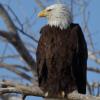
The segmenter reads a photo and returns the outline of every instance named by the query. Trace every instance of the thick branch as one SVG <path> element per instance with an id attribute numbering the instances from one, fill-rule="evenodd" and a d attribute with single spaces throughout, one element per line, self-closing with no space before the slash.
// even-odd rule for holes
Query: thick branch
<path id="1" fill-rule="evenodd" d="M 18 93 L 23 94 L 29 96 L 37 96 L 44 97 L 44 94 L 43 93 L 38 86 L 39 85 L 27 86 L 20 84 L 18 84 L 10 82 L 0 82 L 1 86 L 2 85 L 8 86 L 8 88 L 2 88 L 0 89 L 0 93 L 1 95 L 7 93 Z M 100 100 L 100 97 L 91 96 L 79 94 L 76 92 L 75 92 L 68 94 L 67 98 L 68 96 L 68 99 L 66 100 Z M 57 99 L 52 99 L 55 100 L 64 100 L 61 98 L 55 98 Z M 47 100 L 49 100 L 48 98 Z"/>
<path id="2" fill-rule="evenodd" d="M 69 100 L 100 100 L 100 97 L 97 97 L 89 95 L 84 95 L 76 93 L 71 93 L 73 94 L 69 94 L 68 97 Z"/>
<path id="3" fill-rule="evenodd" d="M 35 96 L 43 96 L 43 93 L 37 85 L 35 86 L 26 86 L 22 84 L 19 84 L 8 81 L 4 81 L 6 82 L 0 82 L 1 87 L 3 85 L 7 86 L 7 88 L 0 88 L 0 95 L 7 93 L 17 93 L 26 95 Z"/>
<path id="4" fill-rule="evenodd" d="M 21 56 L 26 62 L 30 67 L 34 74 L 34 70 L 36 70 L 35 67 L 36 69 L 35 65 L 35 62 L 31 55 L 30 55 L 28 51 L 24 45 L 18 34 L 16 34 L 9 32 L 11 33 L 8 32 L 0 31 L 0 36 L 1 36 L 5 38 L 14 46 Z"/>

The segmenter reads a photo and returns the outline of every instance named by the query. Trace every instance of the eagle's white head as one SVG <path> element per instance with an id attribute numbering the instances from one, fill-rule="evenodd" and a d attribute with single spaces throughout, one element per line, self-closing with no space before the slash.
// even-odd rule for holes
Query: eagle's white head
<path id="1" fill-rule="evenodd" d="M 67 5 L 61 4 L 55 4 L 53 5 L 52 5 L 48 7 L 42 11 L 37 15 L 40 17 L 46 17 L 48 19 L 48 23 L 50 26 L 54 26 L 59 27 L 62 29 L 66 29 L 72 22 L 72 17 L 71 13 L 67 7 L 65 6 Z"/>

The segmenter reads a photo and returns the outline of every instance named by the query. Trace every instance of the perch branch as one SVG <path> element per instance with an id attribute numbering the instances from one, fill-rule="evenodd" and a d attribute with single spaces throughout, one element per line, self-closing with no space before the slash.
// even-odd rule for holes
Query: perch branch
<path id="1" fill-rule="evenodd" d="M 38 86 L 39 85 L 34 84 L 33 86 L 28 86 L 21 84 L 19 84 L 11 82 L 7 81 L 9 82 L 6 81 L 4 82 L 0 82 L 1 86 L 4 85 L 8 87 L 6 88 L 0 88 L 0 95 L 7 93 L 17 93 L 22 94 L 28 96 L 34 96 L 45 97 L 44 94 Z M 68 93 L 67 98 L 69 100 L 100 100 L 100 97 L 97 97 L 88 95 L 84 95 L 74 92 L 69 94 Z M 55 98 L 57 99 L 52 99 L 55 100 L 64 100 L 61 98 Z"/>

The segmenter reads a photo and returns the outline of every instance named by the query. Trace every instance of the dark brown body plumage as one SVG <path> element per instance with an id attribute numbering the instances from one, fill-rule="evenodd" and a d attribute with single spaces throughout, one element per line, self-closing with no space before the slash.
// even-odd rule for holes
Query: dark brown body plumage
<path id="1" fill-rule="evenodd" d="M 48 92 L 50 96 L 56 96 L 60 95 L 63 90 L 66 94 L 73 91 L 73 90 L 77 89 L 79 93 L 81 93 L 85 94 L 86 92 L 86 79 L 87 61 L 87 45 L 80 27 L 78 24 L 72 24 L 66 29 L 61 30 L 59 27 L 52 26 L 54 27 L 52 27 L 48 25 L 44 26 L 41 30 L 41 36 L 38 44 L 37 51 L 36 56 L 37 54 L 37 68 L 39 85 L 44 92 Z"/>

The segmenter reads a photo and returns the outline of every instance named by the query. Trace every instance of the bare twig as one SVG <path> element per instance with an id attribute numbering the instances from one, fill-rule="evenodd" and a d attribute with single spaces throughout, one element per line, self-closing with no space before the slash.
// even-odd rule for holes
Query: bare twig
<path id="1" fill-rule="evenodd" d="M 12 65 L 8 64 L 0 63 L 0 67 L 3 68 L 4 68 L 15 73 L 21 77 L 29 81 L 32 81 L 32 77 L 31 77 L 25 73 L 17 69 L 18 65 Z M 23 68 L 20 66 L 21 69 L 26 70 L 26 68 Z"/>
<path id="2" fill-rule="evenodd" d="M 87 88 L 90 95 L 92 95 L 92 90 L 90 85 L 88 81 L 87 82 Z"/>
<path id="3" fill-rule="evenodd" d="M 9 32 L 17 33 L 16 27 L 15 26 L 12 20 L 9 15 L 1 3 L 0 5 L 0 15 L 3 19 L 8 28 Z"/>
<path id="4" fill-rule="evenodd" d="M 20 29 L 17 27 L 16 27 L 18 31 L 19 31 L 24 35 L 28 37 L 34 41 L 34 42 L 38 43 L 38 40 L 36 39 L 32 36 L 28 34 L 21 29 Z"/>
<path id="5" fill-rule="evenodd" d="M 100 73 L 100 69 L 98 68 L 92 67 L 88 67 L 88 71 L 91 71 L 96 73 Z"/>
<path id="6" fill-rule="evenodd" d="M 94 60 L 96 63 L 100 64 L 100 59 L 96 57 L 97 56 L 93 53 L 94 52 L 88 51 L 88 55 L 90 59 Z"/>
<path id="7" fill-rule="evenodd" d="M 20 25 L 21 29 L 23 29 L 23 25 L 19 19 L 16 15 L 12 8 L 8 5 L 6 5 L 6 6 L 11 13 L 12 13 L 16 20 L 19 25 Z"/>
<path id="8" fill-rule="evenodd" d="M 41 1 L 39 0 L 34 0 L 41 9 L 44 9 L 45 7 Z"/>
<path id="9" fill-rule="evenodd" d="M 15 25 L 17 31 L 18 30 L 19 31 L 24 35 L 28 37 L 37 43 L 39 41 L 35 39 L 35 38 L 23 31 L 24 29 L 23 30 L 23 25 L 15 13 L 10 7 L 11 6 L 6 5 L 6 8 L 7 6 L 8 10 L 10 10 L 10 11 L 14 16 L 19 25 L 20 25 L 21 29 L 19 28 Z"/>

